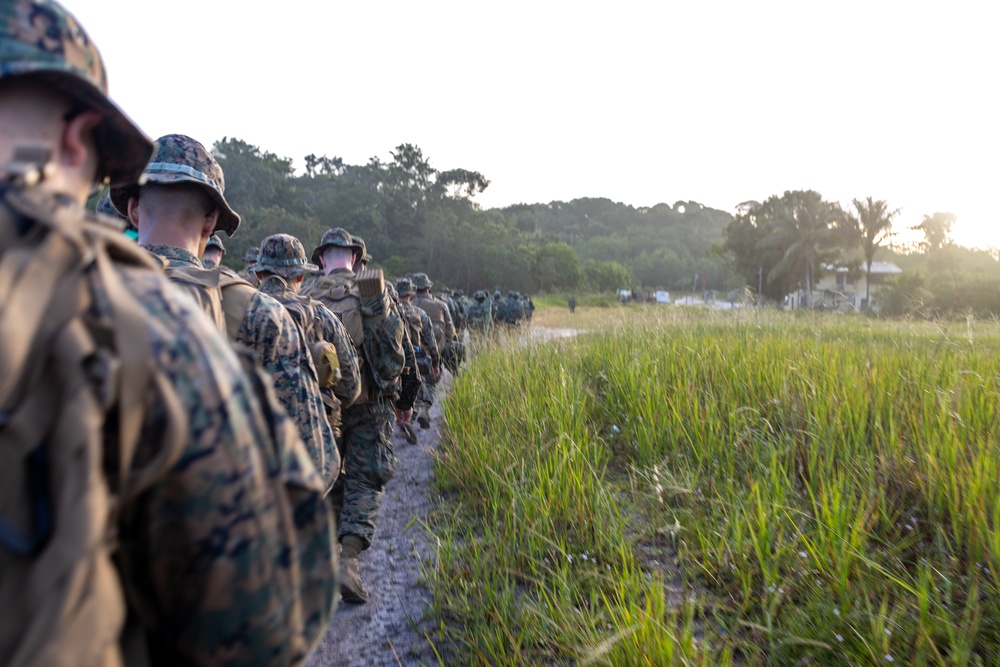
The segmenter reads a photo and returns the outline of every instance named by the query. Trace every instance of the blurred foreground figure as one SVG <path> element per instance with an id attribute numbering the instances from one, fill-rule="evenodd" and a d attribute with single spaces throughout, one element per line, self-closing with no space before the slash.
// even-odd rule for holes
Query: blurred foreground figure
<path id="1" fill-rule="evenodd" d="M 32 665 L 81 666 L 133 664 L 290 665 L 303 662 L 324 631 L 334 604 L 335 566 L 330 520 L 320 480 L 288 418 L 277 407 L 264 379 L 238 357 L 193 300 L 168 282 L 155 259 L 126 238 L 111 219 L 87 219 L 83 206 L 92 187 L 105 180 L 116 186 L 137 181 L 152 151 L 152 144 L 108 98 L 105 72 L 99 53 L 74 18 L 51 0 L 1 0 L 0 9 L 0 459 L 0 664 L 10 667 Z"/>

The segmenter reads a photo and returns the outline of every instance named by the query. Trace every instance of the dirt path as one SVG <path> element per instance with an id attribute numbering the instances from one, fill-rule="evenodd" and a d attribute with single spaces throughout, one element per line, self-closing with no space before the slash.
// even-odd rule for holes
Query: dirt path
<path id="1" fill-rule="evenodd" d="M 393 440 L 398 461 L 395 475 L 387 487 L 373 545 L 361 556 L 360 571 L 371 597 L 365 605 L 340 604 L 321 644 L 308 663 L 308 667 L 333 666 L 415 666 L 440 664 L 429 639 L 432 635 L 433 624 L 430 618 L 432 595 L 422 584 L 422 567 L 432 567 L 435 553 L 423 523 L 432 509 L 433 452 L 439 442 L 441 417 L 439 404 L 432 408 L 430 429 L 424 430 L 414 425 L 418 438 L 418 445 L 410 445 L 397 433 Z"/>

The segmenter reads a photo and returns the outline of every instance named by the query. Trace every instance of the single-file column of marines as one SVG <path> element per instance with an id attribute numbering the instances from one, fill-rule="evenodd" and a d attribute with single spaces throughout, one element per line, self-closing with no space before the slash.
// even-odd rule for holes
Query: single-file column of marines
<path id="1" fill-rule="evenodd" d="M 222 264 L 225 248 L 220 233 L 233 237 L 242 221 L 226 200 L 223 169 L 200 142 L 176 133 L 151 141 L 108 96 L 107 74 L 97 48 L 75 18 L 54 0 L 0 0 L 0 610 L 0 665 L 302 665 L 321 639 L 337 602 L 364 603 L 370 596 L 359 574 L 358 559 L 372 543 L 384 490 L 396 467 L 391 435 L 398 426 L 410 443 L 418 441 L 411 422 L 428 429 L 435 388 L 445 367 L 454 375 L 465 357 L 464 331 L 479 335 L 498 323 L 514 327 L 531 316 L 532 302 L 513 293 L 431 294 L 432 281 L 422 272 L 387 285 L 360 238 L 338 227 L 325 233 L 309 257 L 301 241 L 287 234 L 270 235 L 244 257 L 246 271 L 238 274 Z M 111 188 L 94 213 L 84 210 L 91 193 L 105 183 Z"/>

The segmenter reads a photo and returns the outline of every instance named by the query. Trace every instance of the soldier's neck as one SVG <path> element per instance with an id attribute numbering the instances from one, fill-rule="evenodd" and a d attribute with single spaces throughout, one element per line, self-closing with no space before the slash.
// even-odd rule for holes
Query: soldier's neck
<path id="1" fill-rule="evenodd" d="M 165 245 L 184 249 L 199 258 L 204 249 L 207 239 L 203 239 L 200 234 L 177 225 L 161 224 L 151 221 L 140 220 L 139 226 L 138 242 L 142 245 Z"/>

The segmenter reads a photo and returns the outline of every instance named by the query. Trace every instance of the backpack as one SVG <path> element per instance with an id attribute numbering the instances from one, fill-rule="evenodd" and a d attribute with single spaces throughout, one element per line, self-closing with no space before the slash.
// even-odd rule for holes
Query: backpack
<path id="1" fill-rule="evenodd" d="M 384 315 L 372 316 L 363 309 L 362 298 L 382 295 L 385 299 L 383 278 L 380 270 L 364 271 L 357 276 L 337 273 L 319 277 L 301 290 L 302 294 L 317 300 L 337 315 L 347 331 L 358 354 L 361 369 L 362 391 L 354 406 L 370 401 L 377 392 L 392 397 L 398 396 L 402 386 L 401 377 L 406 366 L 403 348 L 405 325 L 396 310 L 388 310 Z M 365 295 L 362 289 L 373 293 Z"/>
<path id="2" fill-rule="evenodd" d="M 418 295 L 413 298 L 412 304 L 424 311 L 430 318 L 435 334 L 436 342 L 440 351 L 444 349 L 446 333 L 444 326 L 445 320 L 444 312 L 447 308 L 446 304 L 430 295 Z"/>
<path id="3" fill-rule="evenodd" d="M 227 334 L 230 342 L 235 342 L 252 300 L 258 289 L 227 267 L 221 267 L 219 284 L 221 299 L 221 310 L 224 316 L 225 326 L 224 330 Z"/>
<path id="4" fill-rule="evenodd" d="M 117 232 L 83 220 L 81 213 L 41 191 L 0 186 L 0 349 L 0 610 L 0 663 L 9 667 L 81 665 L 85 667 L 122 664 L 121 637 L 126 611 L 123 591 L 113 562 L 115 522 L 122 508 L 166 474 L 181 454 L 188 425 L 179 400 L 166 377 L 148 363 L 147 313 L 127 290 L 115 264 L 155 269 L 152 257 Z M 162 434 L 156 458 L 141 470 L 132 470 L 149 392 L 162 404 L 172 428 Z M 118 463 L 114 480 L 105 477 L 106 445 Z M 108 317 L 95 318 L 94 288 L 99 288 Z"/>
<path id="5" fill-rule="evenodd" d="M 198 268 L 193 266 L 175 267 L 164 267 L 164 271 L 168 278 L 194 298 L 201 307 L 215 323 L 218 329 L 223 333 L 227 332 L 228 321 L 224 315 L 220 280 L 221 276 L 219 269 Z"/>
<path id="6" fill-rule="evenodd" d="M 302 331 L 317 372 L 320 389 L 331 389 L 342 378 L 339 358 L 336 348 L 331 342 L 323 339 L 316 326 L 318 318 L 313 300 L 295 293 L 287 288 L 287 285 L 280 276 L 271 276 L 265 279 L 265 283 L 269 280 L 280 280 L 284 288 L 280 293 L 274 292 L 268 293 L 282 304 Z"/>

